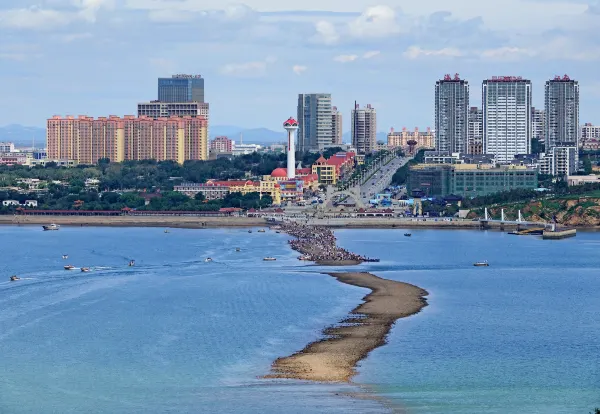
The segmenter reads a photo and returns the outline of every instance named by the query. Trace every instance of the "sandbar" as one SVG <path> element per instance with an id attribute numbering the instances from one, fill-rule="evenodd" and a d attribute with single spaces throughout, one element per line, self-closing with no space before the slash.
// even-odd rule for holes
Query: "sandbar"
<path id="1" fill-rule="evenodd" d="M 428 292 L 414 285 L 381 278 L 369 273 L 359 272 L 345 272 L 343 273 L 327 273 L 342 283 L 372 289 L 370 293 L 363 298 L 364 302 L 350 312 L 349 316 L 336 325 L 325 329 L 323 333 L 325 337 L 308 345 L 302 350 L 290 356 L 279 358 L 272 364 L 272 372 L 264 378 L 282 378 L 324 382 L 349 382 L 356 373 L 356 365 L 374 349 L 386 343 L 386 337 L 396 320 L 416 314 L 427 305 L 426 298 Z"/>

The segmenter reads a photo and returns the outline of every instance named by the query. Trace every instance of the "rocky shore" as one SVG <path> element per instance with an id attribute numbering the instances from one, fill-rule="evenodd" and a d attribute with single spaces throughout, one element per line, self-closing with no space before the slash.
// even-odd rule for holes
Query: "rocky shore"
<path id="1" fill-rule="evenodd" d="M 289 222 L 281 225 L 281 229 L 290 235 L 297 238 L 289 241 L 291 248 L 301 253 L 300 259 L 315 262 L 322 265 L 352 265 L 364 262 L 378 261 L 378 259 L 374 259 L 359 255 L 337 246 L 337 240 L 333 232 L 328 228 L 320 226 L 312 226 L 294 222 Z"/>
<path id="2" fill-rule="evenodd" d="M 326 382 L 349 382 L 356 373 L 356 364 L 367 356 L 369 352 L 385 343 L 385 339 L 396 320 L 418 313 L 427 303 L 425 297 L 429 293 L 418 287 L 405 283 L 383 279 L 368 273 L 331 273 L 339 282 L 370 289 L 371 293 L 364 297 L 364 303 L 352 310 L 347 318 L 336 325 L 323 331 L 325 338 L 308 345 L 301 351 L 293 355 L 277 359 L 272 366 L 272 373 L 265 378 L 282 378 Z"/>

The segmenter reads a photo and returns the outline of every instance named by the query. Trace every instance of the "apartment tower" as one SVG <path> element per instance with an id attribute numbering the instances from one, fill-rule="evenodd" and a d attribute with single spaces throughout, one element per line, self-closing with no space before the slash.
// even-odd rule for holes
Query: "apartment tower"
<path id="1" fill-rule="evenodd" d="M 468 128 L 467 151 L 468 154 L 483 154 L 483 111 L 479 108 L 475 107 L 471 107 L 469 111 L 468 118 Z"/>
<path id="2" fill-rule="evenodd" d="M 351 114 L 351 134 L 353 147 L 361 154 L 369 153 L 375 149 L 376 145 L 376 133 L 377 129 L 376 114 L 376 110 L 369 104 L 365 107 L 361 109 L 355 101 L 355 107 Z"/>
<path id="3" fill-rule="evenodd" d="M 331 145 L 334 141 L 332 121 L 332 113 L 331 94 L 321 93 L 315 94 L 299 94 L 298 98 L 297 115 L 297 120 L 299 125 L 298 138 L 298 146 L 297 150 L 302 152 L 307 151 L 321 151 L 325 148 Z"/>
<path id="4" fill-rule="evenodd" d="M 546 151 L 557 146 L 578 146 L 580 130 L 579 117 L 579 85 L 577 81 L 571 79 L 566 75 L 562 77 L 557 76 L 552 80 L 547 81 L 545 85 L 545 139 Z"/>
<path id="5" fill-rule="evenodd" d="M 497 163 L 506 164 L 511 163 L 516 154 L 529 154 L 531 150 L 531 138 L 532 132 L 531 111 L 532 105 L 531 101 L 532 91 L 531 81 L 515 76 L 495 76 L 482 82 L 482 99 L 484 123 L 484 153 L 495 155 Z"/>
<path id="6" fill-rule="evenodd" d="M 333 144 L 340 145 L 343 143 L 342 138 L 342 113 L 334 105 L 332 108 L 332 124 Z"/>
<path id="7" fill-rule="evenodd" d="M 466 153 L 468 148 L 468 124 L 469 102 L 469 85 L 467 81 L 459 78 L 461 77 L 456 73 L 453 77 L 449 75 L 445 75 L 443 79 L 436 82 L 435 91 L 435 117 L 436 149 L 439 151 Z"/>

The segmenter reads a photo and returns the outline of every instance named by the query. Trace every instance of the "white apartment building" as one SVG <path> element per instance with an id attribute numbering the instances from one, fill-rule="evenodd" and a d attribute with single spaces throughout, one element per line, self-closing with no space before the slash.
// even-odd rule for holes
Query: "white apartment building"
<path id="1" fill-rule="evenodd" d="M 332 143 L 338 145 L 342 145 L 342 132 L 343 134 L 342 125 L 342 113 L 336 108 L 338 107 L 332 106 L 332 133 L 333 139 Z"/>
<path id="2" fill-rule="evenodd" d="M 557 76 L 552 80 L 547 81 L 545 85 L 545 139 L 546 153 L 550 149 L 556 146 L 563 146 L 566 142 L 577 147 L 579 142 L 580 125 L 579 120 L 579 85 L 577 81 L 571 79 L 566 75 L 563 77 Z"/>
<path id="3" fill-rule="evenodd" d="M 580 147 L 585 150 L 596 150 L 600 149 L 600 125 L 594 125 L 590 123 L 585 123 L 581 128 L 581 132 Z"/>
<path id="4" fill-rule="evenodd" d="M 355 103 L 355 108 L 351 114 L 351 127 L 352 145 L 356 148 L 358 152 L 363 154 L 368 153 L 376 149 L 376 128 L 377 124 L 376 119 L 376 110 L 369 104 L 364 108 L 360 108 L 358 104 Z"/>
<path id="5" fill-rule="evenodd" d="M 483 115 L 484 119 L 484 154 L 494 154 L 499 165 L 511 163 L 516 154 L 529 154 L 531 150 L 531 136 L 532 132 L 531 113 L 531 104 L 532 88 L 531 81 L 516 76 L 495 76 L 490 79 L 483 81 L 482 90 Z"/>
<path id="6" fill-rule="evenodd" d="M 469 111 L 468 118 L 468 123 L 467 154 L 483 154 L 483 111 L 479 108 L 475 107 L 471 107 Z"/>
<path id="7" fill-rule="evenodd" d="M 573 175 L 578 171 L 578 148 L 575 146 L 555 146 L 545 153 L 540 156 L 540 173 L 550 175 L 561 177 Z"/>
<path id="8" fill-rule="evenodd" d="M 545 117 L 545 110 L 542 110 L 532 107 L 532 117 L 531 115 L 532 123 L 532 139 L 538 139 L 541 143 L 545 143 L 545 124 L 546 126 Z"/>
<path id="9" fill-rule="evenodd" d="M 11 153 L 16 152 L 14 143 L 10 142 L 0 142 L 0 153 Z"/>
<path id="10" fill-rule="evenodd" d="M 449 75 L 445 75 L 443 79 L 436 82 L 435 89 L 435 120 L 436 142 L 435 147 L 437 151 L 459 152 L 464 153 L 468 152 L 467 144 L 468 138 L 469 88 L 468 81 L 461 79 L 457 73 L 453 78 Z"/>

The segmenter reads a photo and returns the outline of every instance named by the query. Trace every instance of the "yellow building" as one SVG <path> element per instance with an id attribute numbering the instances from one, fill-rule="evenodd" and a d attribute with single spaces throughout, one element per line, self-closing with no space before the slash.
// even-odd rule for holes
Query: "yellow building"
<path id="1" fill-rule="evenodd" d="M 261 194 L 259 195 L 268 194 L 272 199 L 274 204 L 281 204 L 281 193 L 279 184 L 275 181 L 253 181 L 249 180 L 247 181 L 223 181 L 218 183 L 229 185 L 230 193 L 234 193 L 238 192 L 244 195 L 254 192 Z"/>
<path id="2" fill-rule="evenodd" d="M 320 184 L 331 185 L 335 185 L 337 182 L 337 176 L 336 165 L 330 165 L 322 155 L 312 166 L 312 173 L 318 176 L 318 181 Z"/>
<path id="3" fill-rule="evenodd" d="M 414 140 L 416 143 L 415 148 L 435 148 L 435 135 L 429 127 L 425 132 L 421 131 L 417 128 L 413 131 L 406 130 L 408 129 L 403 127 L 402 131 L 396 131 L 392 128 L 391 132 L 387 135 L 388 147 L 392 148 L 399 147 L 409 147 L 408 141 Z"/>

